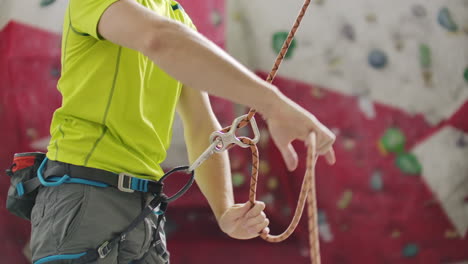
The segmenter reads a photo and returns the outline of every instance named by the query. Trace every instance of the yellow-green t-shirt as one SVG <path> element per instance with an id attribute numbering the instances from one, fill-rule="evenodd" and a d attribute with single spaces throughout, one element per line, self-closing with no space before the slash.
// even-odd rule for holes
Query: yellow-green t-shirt
<path id="1" fill-rule="evenodd" d="M 170 145 L 175 108 L 183 85 L 168 75 L 144 55 L 136 51 L 116 45 L 101 38 L 97 31 L 97 25 L 102 14 L 109 6 L 119 0 L 71 0 L 65 16 L 63 31 L 62 50 L 62 75 L 58 84 L 58 89 L 62 95 L 62 106 L 55 111 L 51 126 L 51 138 L 47 155 L 49 159 L 87 167 L 97 168 L 117 173 L 125 172 L 147 179 L 157 179 L 162 176 L 163 172 L 159 164 L 165 159 L 167 150 Z M 181 22 L 194 29 L 190 19 L 177 2 L 170 0 L 136 0 L 141 4 L 159 14 Z"/>

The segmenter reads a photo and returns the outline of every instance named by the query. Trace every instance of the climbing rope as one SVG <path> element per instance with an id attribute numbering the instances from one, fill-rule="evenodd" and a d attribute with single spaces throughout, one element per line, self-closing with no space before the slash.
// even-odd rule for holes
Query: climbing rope
<path id="1" fill-rule="evenodd" d="M 252 168 L 249 198 L 249 202 L 253 205 L 256 200 L 256 193 L 258 177 L 259 159 L 258 149 L 256 145 L 259 139 L 259 132 L 254 117 L 257 111 L 252 108 L 247 114 L 234 120 L 233 124 L 223 129 L 212 134 L 211 139 L 212 144 L 193 164 L 188 171 L 192 171 L 211 155 L 216 152 L 221 152 L 237 145 L 246 148 L 250 148 L 252 155 Z M 310 133 L 308 140 L 309 143 L 308 148 L 306 170 L 294 215 L 290 224 L 284 232 L 278 235 L 260 235 L 263 239 L 269 242 L 280 242 L 288 238 L 295 230 L 301 218 L 306 201 L 308 205 L 308 221 L 309 231 L 310 253 L 311 262 L 315 264 L 320 264 L 320 258 L 319 239 L 317 225 L 317 210 L 316 199 L 315 176 L 315 165 L 317 160 L 316 145 L 316 137 L 315 133 Z M 267 82 L 272 83 L 293 39 L 296 32 L 306 12 L 311 0 L 305 0 L 302 8 L 277 57 L 273 67 L 266 80 Z M 254 140 L 247 137 L 238 137 L 234 134 L 237 130 L 248 125 L 251 124 L 255 136 Z"/>

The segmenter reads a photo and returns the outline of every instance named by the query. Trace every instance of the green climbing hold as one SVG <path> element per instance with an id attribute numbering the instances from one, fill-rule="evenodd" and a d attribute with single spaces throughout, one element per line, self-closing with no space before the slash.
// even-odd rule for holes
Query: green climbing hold
<path id="1" fill-rule="evenodd" d="M 464 72 L 464 78 L 467 83 L 468 81 L 468 67 L 467 67 Z"/>
<path id="2" fill-rule="evenodd" d="M 432 63 L 431 56 L 431 51 L 428 45 L 424 44 L 420 44 L 419 48 L 420 58 L 420 64 L 422 68 L 430 68 Z"/>
<path id="3" fill-rule="evenodd" d="M 232 178 L 232 182 L 234 187 L 239 187 L 243 185 L 245 181 L 245 178 L 243 174 L 238 172 L 237 173 L 233 173 Z"/>
<path id="4" fill-rule="evenodd" d="M 421 173 L 422 169 L 422 167 L 418 160 L 416 156 L 410 153 L 404 153 L 399 155 L 398 155 L 396 159 L 396 164 L 404 173 L 412 175 L 417 175 Z"/>
<path id="5" fill-rule="evenodd" d="M 288 32 L 278 32 L 273 35 L 272 42 L 273 50 L 277 53 L 279 53 L 281 50 L 284 43 L 288 36 Z M 285 59 L 287 59 L 291 58 L 293 54 L 296 47 L 296 41 L 297 40 L 293 39 L 285 56 Z"/>
<path id="6" fill-rule="evenodd" d="M 408 258 L 416 256 L 419 252 L 419 246 L 415 244 L 409 243 L 411 244 L 407 244 L 403 249 L 402 254 L 404 257 L 408 257 Z"/>
<path id="7" fill-rule="evenodd" d="M 441 8 L 438 14 L 438 20 L 439 24 L 447 30 L 451 32 L 456 32 L 458 29 L 458 27 L 456 23 L 454 22 L 450 12 L 448 8 L 446 7 L 442 7 L 444 8 Z"/>
<path id="8" fill-rule="evenodd" d="M 382 145 L 386 151 L 391 152 L 400 153 L 404 151 L 404 147 L 405 145 L 406 139 L 403 133 L 400 129 L 396 128 L 389 128 L 385 133 L 381 139 L 380 141 Z"/>
<path id="9" fill-rule="evenodd" d="M 54 3 L 56 1 L 54 0 L 41 0 L 40 5 L 41 7 L 45 7 L 50 5 Z"/>

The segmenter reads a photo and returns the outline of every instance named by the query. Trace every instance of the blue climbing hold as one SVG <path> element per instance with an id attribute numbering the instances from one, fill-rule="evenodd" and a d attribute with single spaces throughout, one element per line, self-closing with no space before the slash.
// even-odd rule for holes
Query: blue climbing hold
<path id="1" fill-rule="evenodd" d="M 382 51 L 377 49 L 371 51 L 368 56 L 368 61 L 369 63 L 373 68 L 380 69 L 384 68 L 387 65 L 388 61 L 386 54 Z"/>
<path id="2" fill-rule="evenodd" d="M 380 191 L 383 189 L 383 185 L 382 172 L 379 170 L 377 170 L 373 172 L 371 177 L 370 184 L 371 189 L 375 191 Z"/>
<path id="3" fill-rule="evenodd" d="M 408 258 L 416 256 L 419 252 L 419 246 L 416 244 L 411 243 L 409 244 L 408 244 L 404 247 L 402 252 L 403 256 Z"/>
<path id="4" fill-rule="evenodd" d="M 458 26 L 457 25 L 453 20 L 450 12 L 448 8 L 446 7 L 442 7 L 444 8 L 441 8 L 438 14 L 438 21 L 440 25 L 446 29 L 451 32 L 455 32 L 458 30 Z"/>
<path id="5" fill-rule="evenodd" d="M 41 7 L 45 7 L 50 5 L 54 3 L 56 0 L 41 0 L 40 5 Z"/>

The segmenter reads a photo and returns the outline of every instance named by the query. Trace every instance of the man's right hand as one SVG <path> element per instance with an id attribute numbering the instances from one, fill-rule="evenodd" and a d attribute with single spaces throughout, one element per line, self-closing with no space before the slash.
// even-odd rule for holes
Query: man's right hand
<path id="1" fill-rule="evenodd" d="M 307 140 L 308 136 L 311 132 L 315 132 L 317 137 L 316 143 L 317 154 L 324 155 L 327 161 L 331 166 L 336 161 L 334 151 L 332 147 L 336 137 L 331 131 L 318 120 L 315 116 L 304 109 L 285 96 L 278 92 L 278 100 L 271 104 L 266 113 L 262 113 L 266 120 L 273 140 L 280 151 L 287 166 L 288 170 L 292 171 L 296 169 L 298 162 L 298 157 L 296 152 L 291 143 L 295 140 L 300 140 L 308 144 Z"/>

